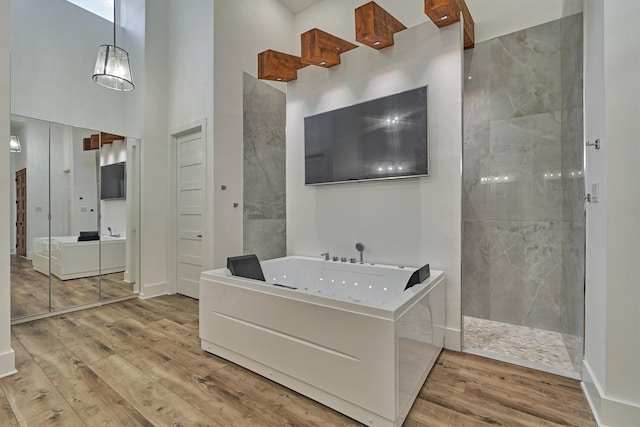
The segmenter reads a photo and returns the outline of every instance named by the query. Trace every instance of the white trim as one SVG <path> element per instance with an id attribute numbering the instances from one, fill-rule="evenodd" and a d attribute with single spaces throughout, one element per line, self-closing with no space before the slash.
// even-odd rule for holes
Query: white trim
<path id="1" fill-rule="evenodd" d="M 161 282 L 159 283 L 146 285 L 141 288 L 141 293 L 137 296 L 141 299 L 148 299 L 170 294 L 168 290 L 168 286 L 167 282 Z"/>
<path id="2" fill-rule="evenodd" d="M 15 368 L 15 353 L 13 349 L 10 349 L 10 351 L 0 354 L 0 379 L 17 373 L 17 371 Z"/>
<path id="3" fill-rule="evenodd" d="M 204 259 L 206 253 L 205 249 L 208 241 L 212 241 L 212 236 L 207 235 L 207 230 L 206 201 L 208 197 L 207 172 L 208 168 L 207 153 L 207 133 L 206 118 L 199 120 L 175 128 L 169 131 L 168 148 L 168 176 L 169 202 L 167 211 L 168 215 L 167 240 L 167 250 L 168 260 L 173 260 L 167 263 L 167 277 L 168 281 L 167 286 L 166 293 L 173 294 L 177 293 L 177 266 L 175 260 L 177 260 L 177 192 L 176 188 L 177 184 L 177 146 L 176 142 L 179 137 L 190 133 L 199 131 L 201 135 L 204 152 L 204 171 L 205 175 L 203 181 L 205 201 L 203 199 L 203 228 L 202 255 Z"/>
<path id="4" fill-rule="evenodd" d="M 607 396 L 593 372 L 587 360 L 583 360 L 583 380 L 581 385 L 595 419 L 599 427 L 617 426 L 621 427 L 626 426 L 637 426 L 640 419 L 640 405 L 636 403 L 625 401 Z"/>
<path id="5" fill-rule="evenodd" d="M 444 345 L 446 349 L 459 352 L 462 351 L 462 338 L 460 329 L 446 328 L 445 333 L 445 343 Z"/>

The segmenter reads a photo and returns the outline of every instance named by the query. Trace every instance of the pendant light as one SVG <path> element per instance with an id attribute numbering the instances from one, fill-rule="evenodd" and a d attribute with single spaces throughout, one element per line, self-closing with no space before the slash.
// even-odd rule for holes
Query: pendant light
<path id="1" fill-rule="evenodd" d="M 21 151 L 21 146 L 19 138 L 15 135 L 11 135 L 10 138 L 9 144 L 10 148 L 10 152 L 15 152 L 20 153 Z"/>
<path id="2" fill-rule="evenodd" d="M 116 0 L 114 1 L 113 37 L 113 45 L 100 45 L 94 73 L 92 77 L 94 81 L 100 85 L 114 90 L 123 91 L 130 91 L 134 89 L 134 85 L 127 51 L 116 46 Z"/>

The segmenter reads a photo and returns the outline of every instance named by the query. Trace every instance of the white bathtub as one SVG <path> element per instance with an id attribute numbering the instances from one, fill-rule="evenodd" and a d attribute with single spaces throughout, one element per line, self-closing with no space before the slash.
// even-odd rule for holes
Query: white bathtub
<path id="1" fill-rule="evenodd" d="M 415 268 L 401 268 L 394 266 L 344 263 L 293 256 L 261 262 L 267 283 L 232 276 L 226 268 L 203 272 L 200 281 L 200 335 L 202 348 L 305 395 L 365 424 L 375 426 L 401 426 L 444 344 L 445 324 L 445 280 L 442 272 L 432 270 L 429 279 L 404 291 L 404 287 Z M 274 283 L 299 288 L 295 290 L 271 285 Z"/>
<path id="2" fill-rule="evenodd" d="M 51 247 L 49 252 L 49 237 L 33 238 L 33 257 L 32 261 L 34 270 L 47 275 L 49 271 L 49 253 L 51 257 L 51 273 L 62 280 L 82 278 L 125 271 L 125 253 L 126 237 L 119 237 L 101 236 L 101 240 L 77 242 L 78 236 L 60 236 L 51 238 Z M 98 246 L 101 241 L 101 248 Z"/>

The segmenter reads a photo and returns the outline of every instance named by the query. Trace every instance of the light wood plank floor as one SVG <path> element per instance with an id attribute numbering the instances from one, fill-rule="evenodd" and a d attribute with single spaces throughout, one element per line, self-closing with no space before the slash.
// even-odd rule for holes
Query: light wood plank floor
<path id="1" fill-rule="evenodd" d="M 113 273 L 102 276 L 100 285 L 98 276 L 63 281 L 51 274 L 51 301 L 52 311 L 96 302 L 100 300 L 99 290 L 101 286 L 102 299 L 127 296 L 133 294 L 133 285 L 124 281 L 124 273 Z M 31 261 L 23 257 L 11 256 L 11 319 L 46 313 L 49 311 L 49 277 L 34 270 Z"/>
<path id="2" fill-rule="evenodd" d="M 13 326 L 12 331 L 13 347 L 16 351 L 18 374 L 0 381 L 0 425 L 67 426 L 301 426 L 356 426 L 360 424 L 328 408 L 229 362 L 201 350 L 198 335 L 198 302 L 182 296 L 166 296 L 146 301 L 136 299 Z M 407 427 L 428 426 L 596 426 L 577 381 L 466 354 L 444 351 L 422 389 L 405 423 Z"/>

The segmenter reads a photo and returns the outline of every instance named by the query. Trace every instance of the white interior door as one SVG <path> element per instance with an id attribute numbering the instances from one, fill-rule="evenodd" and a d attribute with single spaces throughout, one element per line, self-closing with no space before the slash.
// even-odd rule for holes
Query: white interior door
<path id="1" fill-rule="evenodd" d="M 199 280 L 202 267 L 202 247 L 205 188 L 205 153 L 201 129 L 177 138 L 177 262 L 177 293 L 194 298 L 199 298 Z"/>

